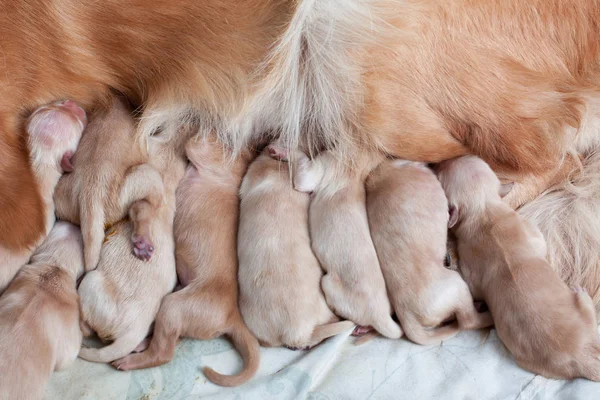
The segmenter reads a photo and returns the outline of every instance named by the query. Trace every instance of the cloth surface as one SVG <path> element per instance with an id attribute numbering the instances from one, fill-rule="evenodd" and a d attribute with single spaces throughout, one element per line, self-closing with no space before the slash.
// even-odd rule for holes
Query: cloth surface
<path id="1" fill-rule="evenodd" d="M 309 351 L 293 351 L 281 348 L 263 348 L 261 352 L 261 366 L 256 376 L 246 384 L 235 388 L 222 388 L 214 385 L 204 378 L 200 367 L 207 365 L 222 373 L 235 373 L 241 366 L 241 358 L 225 338 L 206 341 L 184 339 L 179 345 L 175 357 L 170 363 L 155 368 L 130 372 L 117 371 L 109 365 L 91 363 L 78 359 L 68 370 L 54 373 L 46 392 L 46 399 L 75 400 L 83 399 L 120 400 L 228 399 L 235 400 L 303 399 L 318 400 L 364 399 L 380 400 L 417 399 L 516 399 L 520 400 L 547 399 L 600 399 L 600 384 L 581 379 L 569 382 L 546 379 L 520 369 L 492 330 L 489 336 L 481 332 L 463 332 L 440 345 L 426 346 L 416 345 L 405 339 L 395 340 L 376 338 L 360 346 L 354 345 L 350 332 L 331 338 Z"/>

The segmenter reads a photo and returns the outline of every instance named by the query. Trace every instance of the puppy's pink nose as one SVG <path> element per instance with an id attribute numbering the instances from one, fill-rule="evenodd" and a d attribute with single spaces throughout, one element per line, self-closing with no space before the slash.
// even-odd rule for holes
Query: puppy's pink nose
<path id="1" fill-rule="evenodd" d="M 85 111 L 78 105 L 73 101 L 69 100 L 65 100 L 59 105 L 73 115 L 81 122 L 84 128 L 87 124 L 87 116 Z"/>

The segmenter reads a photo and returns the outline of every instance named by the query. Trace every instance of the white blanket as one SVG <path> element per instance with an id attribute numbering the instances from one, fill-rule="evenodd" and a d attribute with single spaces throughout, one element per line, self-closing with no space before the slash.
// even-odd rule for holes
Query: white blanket
<path id="1" fill-rule="evenodd" d="M 184 340 L 178 347 L 174 360 L 160 367 L 132 372 L 119 372 L 108 365 L 96 364 L 78 360 L 66 371 L 54 374 L 48 387 L 46 399 L 69 400 L 90 399 L 109 400 L 116 399 L 165 400 L 188 399 L 282 400 L 289 399 L 331 400 L 354 399 L 472 399 L 476 400 L 495 399 L 600 399 L 600 384 L 580 379 L 571 382 L 549 380 L 522 370 L 514 362 L 493 331 L 488 337 L 479 332 L 464 332 L 440 345 L 430 346 L 415 345 L 405 339 L 395 340 L 376 338 L 361 346 L 355 346 L 349 332 L 329 340 L 309 351 L 293 351 L 285 349 L 262 349 L 261 367 L 257 375 L 245 385 L 235 388 L 222 388 L 209 383 L 202 374 L 201 367 L 207 365 L 223 373 L 235 373 L 241 366 L 241 360 L 227 340 L 219 339 L 210 341 Z"/>

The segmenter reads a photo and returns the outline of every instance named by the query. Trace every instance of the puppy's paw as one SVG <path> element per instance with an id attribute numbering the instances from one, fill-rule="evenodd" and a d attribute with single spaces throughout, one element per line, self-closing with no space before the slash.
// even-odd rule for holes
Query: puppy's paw
<path id="1" fill-rule="evenodd" d="M 133 251 L 134 255 L 139 259 L 147 262 L 151 259 L 154 252 L 154 248 L 153 244 L 149 239 L 142 236 L 135 235 L 132 237 Z"/>
<path id="2" fill-rule="evenodd" d="M 373 329 L 371 326 L 356 326 L 351 335 L 357 337 L 363 336 L 364 335 L 374 330 Z"/>
<path id="3" fill-rule="evenodd" d="M 117 360 L 116 360 L 111 363 L 112 366 L 118 370 L 124 371 L 128 371 L 132 369 L 133 369 L 134 365 L 131 362 L 132 355 L 129 355 Z"/>
<path id="4" fill-rule="evenodd" d="M 282 147 L 271 145 L 269 145 L 267 149 L 269 153 L 270 156 L 275 159 L 281 161 L 287 161 L 288 159 L 288 154 L 287 150 Z"/>

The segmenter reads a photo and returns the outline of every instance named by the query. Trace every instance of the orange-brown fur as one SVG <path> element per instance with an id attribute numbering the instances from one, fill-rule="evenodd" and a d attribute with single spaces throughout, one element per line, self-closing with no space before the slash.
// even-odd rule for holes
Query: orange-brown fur
<path id="1" fill-rule="evenodd" d="M 174 223 L 175 244 L 178 276 L 183 289 L 166 296 L 156 317 L 153 337 L 147 350 L 138 354 L 132 354 L 113 362 L 114 366 L 123 371 L 160 365 L 171 360 L 179 337 L 184 336 L 207 340 L 225 334 L 230 337 L 243 356 L 245 368 L 235 376 L 222 375 L 207 367 L 203 371 L 212 382 L 225 386 L 236 386 L 245 382 L 255 374 L 259 366 L 260 354 L 259 344 L 243 321 L 238 305 L 237 262 L 237 234 L 239 206 L 239 187 L 251 155 L 250 151 L 232 161 L 227 150 L 211 138 L 206 141 L 191 139 L 185 147 L 190 164 L 177 190 L 177 211 Z"/>
<path id="2" fill-rule="evenodd" d="M 469 156 L 443 162 L 438 168 L 438 175 L 447 195 L 450 206 L 450 225 L 457 236 L 458 250 L 461 258 L 460 269 L 474 297 L 485 301 L 491 312 L 498 335 L 521 367 L 550 378 L 561 379 L 572 379 L 581 377 L 600 382 L 600 340 L 598 336 L 596 314 L 591 297 L 581 288 L 570 289 L 551 268 L 546 259 L 547 252 L 545 240 L 537 227 L 520 216 L 502 201 L 499 194 L 500 183 L 488 165 L 480 159 Z"/>
<path id="3" fill-rule="evenodd" d="M 3 361 L 0 367 L 0 399 L 9 400 L 42 399 L 45 386 L 53 371 L 64 369 L 75 360 L 81 344 L 82 336 L 79 326 L 78 296 L 76 290 L 76 281 L 83 273 L 83 259 L 81 234 L 76 226 L 63 222 L 57 222 L 46 240 L 36 251 L 28 265 L 23 268 L 0 299 L 0 357 Z"/>
<path id="4" fill-rule="evenodd" d="M 355 8 L 362 8 L 366 15 L 338 21 L 333 17 L 345 7 L 332 11 L 330 23 L 318 21 L 327 35 L 318 38 L 321 45 L 338 44 L 339 52 L 310 53 L 306 34 L 315 27 L 307 23 L 296 30 L 304 32 L 297 55 L 298 86 L 308 90 L 305 114 L 276 119 L 274 129 L 297 123 L 307 129 L 298 131 L 327 143 L 357 139 L 357 143 L 374 145 L 386 152 L 405 159 L 433 162 L 468 153 L 476 154 L 518 183 L 529 174 L 546 176 L 557 170 L 574 140 L 572 127 L 578 128 L 587 95 L 597 93 L 600 70 L 599 36 L 600 6 L 595 0 L 507 0 L 502 2 L 462 0 L 437 1 L 377 0 L 367 3 L 350 0 Z M 35 242 L 42 232 L 41 202 L 32 180 L 21 139 L 22 115 L 38 105 L 59 98 L 72 98 L 88 109 L 107 96 L 109 86 L 118 89 L 147 110 L 183 107 L 204 114 L 210 123 L 234 116 L 251 96 L 256 85 L 278 83 L 278 74 L 287 77 L 279 64 L 287 50 L 270 58 L 266 56 L 293 21 L 294 12 L 309 3 L 301 0 L 181 1 L 156 0 L 121 3 L 114 1 L 1 1 L 0 46 L 4 60 L 0 69 L 0 210 L 0 244 L 17 249 Z M 319 89 L 333 81 L 345 90 L 329 90 L 328 96 L 340 96 L 331 108 L 340 113 L 327 120 L 320 119 L 306 111 L 315 102 L 327 103 L 333 98 L 319 98 Z M 333 74 L 325 64 L 313 65 L 325 53 L 332 62 L 348 53 L 353 64 L 343 67 L 333 79 L 312 73 L 321 69 Z M 358 44 L 341 34 L 366 38 Z M 292 92 L 284 100 L 307 94 Z M 267 59 L 270 67 L 261 69 L 259 64 Z M 282 109 L 287 101 L 273 102 Z M 356 80 L 356 88 L 343 83 Z"/>

